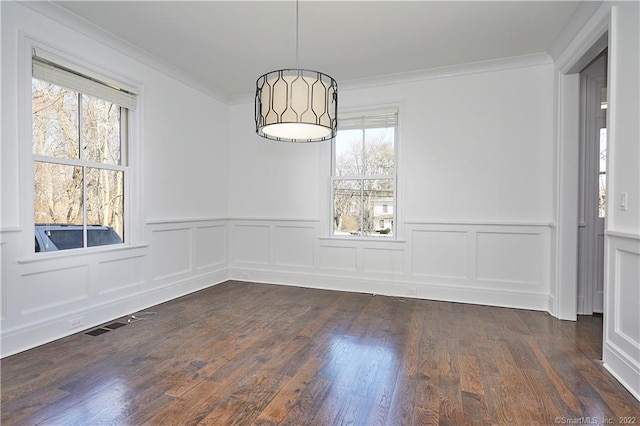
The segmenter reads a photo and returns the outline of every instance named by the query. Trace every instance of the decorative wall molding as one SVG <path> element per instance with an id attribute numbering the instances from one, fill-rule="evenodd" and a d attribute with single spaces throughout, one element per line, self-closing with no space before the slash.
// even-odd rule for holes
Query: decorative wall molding
<path id="1" fill-rule="evenodd" d="M 470 220 L 466 221 L 456 220 L 455 221 L 440 219 L 442 220 L 418 220 L 412 219 L 404 222 L 405 225 L 449 225 L 472 226 L 490 226 L 513 227 L 555 227 L 555 223 L 551 222 L 511 221 L 500 221 L 496 220 L 488 221 L 478 221 Z"/>
<path id="2" fill-rule="evenodd" d="M 422 298 L 540 310 L 549 310 L 550 253 L 552 224 L 486 223 L 482 222 L 454 223 L 430 223 L 413 221 L 405 226 L 406 241 L 317 237 L 319 221 L 240 219 L 231 219 L 229 227 L 231 254 L 229 260 L 229 276 L 233 279 L 338 290 Z M 280 262 L 282 258 L 306 259 L 298 262 Z"/>
<path id="3" fill-rule="evenodd" d="M 77 332 L 228 280 L 227 235 L 227 221 L 218 219 L 186 220 L 156 222 L 145 227 L 145 233 L 150 245 L 70 253 L 60 252 L 53 256 L 35 256 L 20 260 L 19 254 L 24 232 L 3 232 L 0 259 L 6 259 L 2 269 L 2 291 L 9 290 L 10 294 L 2 294 L 2 304 L 9 296 L 11 300 L 11 311 L 2 310 L 1 332 L 3 357 Z"/>
<path id="4" fill-rule="evenodd" d="M 341 90 L 362 89 L 390 85 L 402 84 L 435 79 L 448 78 L 480 73 L 491 72 L 549 64 L 553 62 L 551 58 L 547 53 L 541 52 L 528 55 L 509 57 L 442 67 L 433 68 L 407 72 L 384 75 L 365 79 L 342 81 L 340 82 Z"/>
<path id="5" fill-rule="evenodd" d="M 606 367 L 638 400 L 640 395 L 640 312 L 637 307 L 640 299 L 640 240 L 637 236 L 624 234 L 616 237 L 613 232 L 607 232 L 605 245 L 607 266 L 605 305 L 604 309 L 608 319 L 605 323 L 604 331 L 603 358 Z"/>
<path id="6" fill-rule="evenodd" d="M 618 238 L 628 239 L 633 240 L 640 241 L 640 235 L 630 233 L 608 230 L 610 231 L 605 231 L 605 235 L 609 237 Z"/>
<path id="7" fill-rule="evenodd" d="M 202 222 L 209 223 L 213 222 L 222 223 L 226 223 L 229 219 L 225 217 L 223 218 L 166 218 L 146 219 L 146 225 L 166 225 L 170 224 L 173 225 L 183 223 L 198 223 Z"/>
<path id="8" fill-rule="evenodd" d="M 30 316 L 39 312 L 50 312 L 68 308 L 75 305 L 79 302 L 89 298 L 90 265 L 85 263 L 56 268 L 39 270 L 22 274 L 20 280 L 23 290 L 20 302 L 20 315 Z M 65 283 L 59 286 L 58 283 Z"/>

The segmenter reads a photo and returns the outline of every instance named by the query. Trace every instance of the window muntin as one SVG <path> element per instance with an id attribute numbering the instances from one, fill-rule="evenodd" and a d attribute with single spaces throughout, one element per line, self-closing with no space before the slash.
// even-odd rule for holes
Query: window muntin
<path id="1" fill-rule="evenodd" d="M 396 154 L 397 112 L 383 112 L 339 119 L 338 133 L 333 143 L 332 184 L 332 236 L 382 237 L 395 238 L 396 172 Z"/>
<path id="2" fill-rule="evenodd" d="M 126 156 L 128 127 L 127 123 L 128 109 L 113 102 L 56 84 L 34 76 L 32 82 L 32 135 L 34 183 L 34 216 L 36 239 L 35 251 L 49 251 L 121 243 L 125 241 L 125 184 L 128 174 Z M 109 233 L 109 238 L 94 239 L 92 235 L 100 235 Z M 61 244 L 56 245 L 52 238 L 53 234 Z M 36 70 L 34 57 L 34 75 Z"/>

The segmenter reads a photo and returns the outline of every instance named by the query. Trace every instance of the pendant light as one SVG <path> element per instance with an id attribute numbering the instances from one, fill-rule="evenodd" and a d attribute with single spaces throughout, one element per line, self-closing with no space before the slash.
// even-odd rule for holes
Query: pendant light
<path id="1" fill-rule="evenodd" d="M 298 40 L 298 16 L 299 0 L 296 0 L 296 69 L 281 69 L 267 73 L 259 77 L 256 82 L 255 113 L 256 133 L 264 138 L 286 142 L 316 142 L 334 139 L 337 131 L 337 83 L 333 78 L 321 72 L 298 68 L 299 45 Z"/>

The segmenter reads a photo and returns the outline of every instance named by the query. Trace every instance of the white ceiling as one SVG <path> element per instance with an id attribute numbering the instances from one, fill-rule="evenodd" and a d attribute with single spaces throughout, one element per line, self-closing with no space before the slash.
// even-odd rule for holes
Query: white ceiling
<path id="1" fill-rule="evenodd" d="M 547 52 L 574 12 L 579 2 L 571 1 L 303 1 L 299 5 L 299 68 L 318 70 L 330 75 L 340 82 L 500 58 Z M 223 97 L 230 98 L 251 94 L 255 89 L 255 81 L 262 74 L 280 68 L 296 68 L 296 45 L 295 41 L 296 5 L 295 1 L 60 1 L 56 3 L 92 23 L 181 70 Z"/>

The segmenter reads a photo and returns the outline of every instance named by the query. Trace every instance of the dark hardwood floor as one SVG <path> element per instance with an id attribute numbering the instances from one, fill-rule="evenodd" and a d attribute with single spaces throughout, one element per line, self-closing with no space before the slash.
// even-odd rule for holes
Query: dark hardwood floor
<path id="1" fill-rule="evenodd" d="M 285 424 L 290 425 L 465 424 L 620 424 L 625 418 L 640 423 L 640 405 L 601 365 L 602 318 L 582 316 L 577 323 L 560 321 L 545 313 L 520 310 L 239 282 L 228 282 L 152 308 L 156 316 L 128 323 L 126 317 L 115 321 L 128 324 L 97 336 L 80 333 L 1 360 L 1 425 L 195 424 L 214 425 L 241 424 Z"/>

